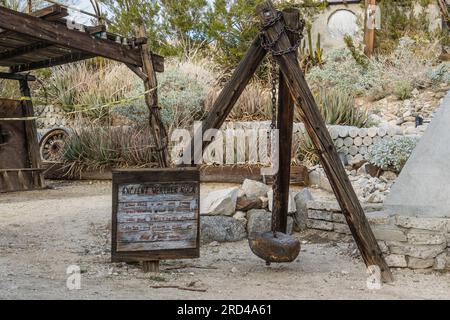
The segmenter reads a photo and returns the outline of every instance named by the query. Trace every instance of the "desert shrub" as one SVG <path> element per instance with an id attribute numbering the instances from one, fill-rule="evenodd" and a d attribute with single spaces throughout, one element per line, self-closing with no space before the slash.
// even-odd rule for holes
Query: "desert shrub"
<path id="1" fill-rule="evenodd" d="M 388 170 L 391 169 L 397 172 L 400 172 L 408 159 L 415 148 L 417 144 L 417 139 L 409 137 L 403 137 L 387 141 L 384 140 L 376 144 L 373 148 L 368 157 L 369 162 L 379 167 L 384 170 Z"/>
<path id="2" fill-rule="evenodd" d="M 305 165 L 309 166 L 313 166 L 319 164 L 319 157 L 313 143 L 311 139 L 306 131 L 301 131 L 296 134 L 296 139 L 294 139 L 295 144 L 293 150 L 295 153 L 295 159 L 298 160 Z"/>
<path id="3" fill-rule="evenodd" d="M 64 146 L 62 160 L 72 169 L 68 171 L 74 175 L 79 169 L 101 169 L 111 167 L 145 167 L 152 166 L 156 161 L 154 150 L 151 131 L 148 126 L 140 125 L 129 127 L 116 127 L 89 125 L 85 125 L 73 131 Z"/>
<path id="4" fill-rule="evenodd" d="M 332 50 L 326 55 L 325 64 L 321 67 L 314 67 L 306 77 L 313 88 L 332 87 L 338 90 L 350 91 L 355 95 L 367 96 L 373 100 L 378 100 L 390 94 L 395 92 L 395 84 L 409 82 L 411 89 L 428 87 L 431 83 L 429 73 L 439 54 L 439 46 L 427 40 L 423 41 L 416 40 L 406 37 L 398 39 L 398 46 L 389 54 L 381 55 L 369 60 L 367 64 L 356 62 L 360 58 L 354 56 L 348 48 L 343 48 Z M 436 72 L 435 81 L 446 81 L 446 77 L 439 76 L 439 72 Z M 401 89 L 408 89 L 399 91 L 409 91 L 409 86 L 405 86 Z M 446 67 L 441 67 L 441 75 Z"/>
<path id="5" fill-rule="evenodd" d="M 442 63 L 437 66 L 436 67 L 431 69 L 427 72 L 427 76 L 431 83 L 433 84 L 437 84 L 443 82 L 449 82 L 450 78 L 449 67 L 447 63 Z"/>
<path id="6" fill-rule="evenodd" d="M 339 90 L 349 91 L 356 95 L 363 95 L 370 89 L 382 87 L 381 76 L 381 71 L 378 66 L 378 65 L 371 63 L 364 67 L 356 62 L 348 48 L 340 48 L 329 51 L 325 56 L 325 64 L 321 67 L 317 66 L 312 68 L 307 76 L 307 79 L 312 87 L 332 87 Z"/>
<path id="7" fill-rule="evenodd" d="M 138 79 L 124 64 L 108 63 L 98 67 L 87 61 L 83 62 L 65 65 L 54 68 L 52 74 L 49 79 L 50 86 L 48 91 L 53 103 L 60 106 L 67 112 L 78 111 L 82 112 L 94 117 L 100 117 L 105 116 L 109 112 L 108 108 L 99 108 L 106 104 L 123 99 L 126 95 L 133 87 Z"/>
<path id="8" fill-rule="evenodd" d="M 169 128 L 184 127 L 190 124 L 195 120 L 199 120 L 203 117 L 205 110 L 205 101 L 209 88 L 214 84 L 214 77 L 210 71 L 199 63 L 187 62 L 177 63 L 173 61 L 166 67 L 166 72 L 158 74 L 158 96 L 162 119 Z M 134 121 L 139 122 L 146 122 L 148 115 L 148 111 L 143 99 L 140 99 L 131 103 L 127 103 L 114 111 Z M 134 97 L 145 91 L 141 82 L 137 82 L 130 92 L 125 97 Z"/>
<path id="9" fill-rule="evenodd" d="M 413 89 L 411 84 L 410 82 L 405 80 L 406 81 L 397 81 L 394 85 L 394 93 L 397 98 L 401 100 L 405 100 L 411 98 Z"/>
<path id="10" fill-rule="evenodd" d="M 334 89 L 328 90 L 321 89 L 315 98 L 320 111 L 326 123 L 332 125 L 346 125 L 359 127 L 363 127 L 368 121 L 368 112 L 355 107 L 355 103 L 354 96 L 347 91 L 342 91 Z"/>
<path id="11" fill-rule="evenodd" d="M 377 3 L 381 10 L 382 22 L 382 28 L 376 30 L 376 51 L 383 53 L 390 53 L 396 48 L 399 41 L 402 37 L 406 36 L 426 39 L 430 38 L 431 32 L 433 30 L 429 30 L 429 25 L 428 14 L 426 8 L 431 2 L 427 0 L 415 1 L 417 0 L 404 0 L 398 1 L 386 0 L 382 0 Z M 420 4 L 420 8 L 415 7 L 416 3 Z"/>
<path id="12" fill-rule="evenodd" d="M 262 121 L 267 120 L 271 120 L 272 116 L 271 105 L 271 94 L 270 89 L 266 88 L 260 81 L 252 81 L 245 89 L 228 116 L 228 120 L 235 121 L 244 120 L 242 121 L 260 120 Z M 206 107 L 207 111 L 211 109 L 212 105 L 219 95 L 222 88 L 216 87 L 211 89 L 207 97 Z"/>

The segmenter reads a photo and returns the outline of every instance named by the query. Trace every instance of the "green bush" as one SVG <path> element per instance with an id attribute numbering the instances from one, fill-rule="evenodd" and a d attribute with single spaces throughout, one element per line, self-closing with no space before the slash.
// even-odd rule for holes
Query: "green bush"
<path id="1" fill-rule="evenodd" d="M 72 131 L 70 137 L 64 146 L 62 158 L 65 163 L 70 167 L 69 174 L 74 175 L 81 169 L 102 169 L 112 167 L 146 167 L 150 166 L 156 162 L 154 147 L 151 131 L 148 126 L 142 125 L 130 127 L 118 127 L 87 125 L 83 125 L 80 129 Z"/>
<path id="2" fill-rule="evenodd" d="M 410 99 L 412 96 L 413 87 L 409 81 L 397 81 L 394 85 L 394 93 L 397 98 L 401 100 L 403 100 Z"/>
<path id="3" fill-rule="evenodd" d="M 379 167 L 384 170 L 393 170 L 398 173 L 402 170 L 405 164 L 409 158 L 412 152 L 415 148 L 417 144 L 417 139 L 409 137 L 403 137 L 401 138 L 395 139 L 387 141 L 384 140 L 376 144 L 368 156 L 369 162 Z"/>
<path id="4" fill-rule="evenodd" d="M 334 89 L 328 90 L 322 89 L 316 97 L 316 101 L 320 111 L 326 123 L 332 125 L 345 125 L 359 127 L 364 127 L 368 121 L 368 113 L 364 110 L 355 107 L 355 103 L 354 96 L 347 91 L 343 91 Z"/>

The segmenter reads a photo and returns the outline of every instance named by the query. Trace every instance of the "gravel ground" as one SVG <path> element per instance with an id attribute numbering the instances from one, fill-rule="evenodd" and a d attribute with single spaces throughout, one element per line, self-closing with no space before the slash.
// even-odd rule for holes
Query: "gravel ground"
<path id="1" fill-rule="evenodd" d="M 0 195 L 0 298 L 5 299 L 446 299 L 450 298 L 450 274 L 431 272 L 416 272 L 409 270 L 393 270 L 396 281 L 380 290 L 367 290 L 365 268 L 355 249 L 354 244 L 325 241 L 315 234 L 296 234 L 303 241 L 301 256 L 293 263 L 268 266 L 251 253 L 246 241 L 223 244 L 202 244 L 200 260 L 162 261 L 160 274 L 144 274 L 138 265 L 110 263 L 111 186 L 109 182 L 50 182 L 52 189 Z M 66 285 L 67 277 L 66 270 L 71 264 L 81 268 L 81 290 L 69 290 Z M 156 286 L 177 286 L 181 288 L 153 288 Z M 204 191 L 218 186 L 202 186 Z M 194 291 L 181 290 L 186 288 Z"/>

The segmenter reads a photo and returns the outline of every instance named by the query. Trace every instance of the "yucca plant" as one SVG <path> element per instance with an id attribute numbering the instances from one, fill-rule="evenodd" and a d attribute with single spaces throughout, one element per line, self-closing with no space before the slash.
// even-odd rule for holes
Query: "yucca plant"
<path id="1" fill-rule="evenodd" d="M 127 126 L 119 127 L 86 125 L 73 131 L 64 147 L 62 159 L 69 169 L 69 174 L 74 175 L 84 169 L 126 168 L 132 167 L 137 168 L 154 166 L 156 161 L 153 142 L 150 128 L 146 125 Z"/>
<path id="2" fill-rule="evenodd" d="M 362 110 L 356 107 L 354 97 L 351 93 L 334 89 L 328 90 L 321 89 L 315 97 L 317 104 L 326 124 L 335 125 L 345 125 L 359 127 L 364 127 L 368 121 L 368 114 L 366 110 Z"/>

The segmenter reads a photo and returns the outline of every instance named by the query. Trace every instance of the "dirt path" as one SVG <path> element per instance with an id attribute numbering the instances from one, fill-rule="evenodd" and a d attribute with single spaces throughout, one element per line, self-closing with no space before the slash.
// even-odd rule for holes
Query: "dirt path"
<path id="1" fill-rule="evenodd" d="M 143 274 L 137 266 L 110 263 L 110 229 L 111 191 L 109 183 L 69 183 L 54 182 L 52 190 L 26 192 L 0 195 L 0 299 L 26 298 L 35 299 L 116 299 L 288 299 L 429 299 L 450 298 L 450 274 L 424 273 L 402 270 L 394 270 L 396 281 L 393 285 L 385 285 L 381 290 L 371 291 L 366 288 L 365 268 L 360 259 L 352 257 L 353 245 L 340 243 L 304 243 L 301 254 L 295 263 L 268 267 L 251 253 L 246 241 L 221 245 L 207 244 L 202 246 L 200 259 L 187 261 L 168 261 L 161 264 L 162 273 L 155 275 Z M 78 265 L 82 269 L 81 290 L 69 291 L 66 286 L 66 268 L 71 265 Z M 204 292 L 183 291 L 178 289 L 155 289 L 150 287 L 171 285 L 208 290 Z M 305 241 L 304 235 L 297 235 Z"/>

